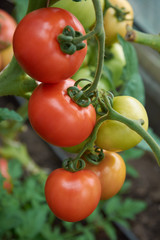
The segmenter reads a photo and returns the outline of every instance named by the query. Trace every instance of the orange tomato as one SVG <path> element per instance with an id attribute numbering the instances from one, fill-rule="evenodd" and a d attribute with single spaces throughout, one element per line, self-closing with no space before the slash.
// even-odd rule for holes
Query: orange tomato
<path id="1" fill-rule="evenodd" d="M 121 156 L 118 154 L 114 152 L 110 152 L 104 151 L 105 156 L 103 160 L 97 165 L 96 165 L 86 162 L 86 168 L 84 169 L 92 170 L 99 178 L 101 185 L 102 190 L 101 195 L 101 200 L 105 200 L 110 198 L 117 194 L 121 188 L 125 180 L 126 174 L 126 168 L 125 163 Z"/>

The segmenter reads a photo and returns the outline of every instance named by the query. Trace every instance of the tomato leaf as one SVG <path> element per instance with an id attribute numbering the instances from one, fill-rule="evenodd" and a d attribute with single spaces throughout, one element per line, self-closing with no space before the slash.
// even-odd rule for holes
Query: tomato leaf
<path id="1" fill-rule="evenodd" d="M 122 78 L 124 81 L 124 85 L 122 90 L 122 94 L 124 95 L 128 95 L 136 98 L 137 99 L 144 105 L 145 101 L 144 87 L 142 79 L 139 73 L 137 57 L 135 49 L 131 43 L 127 42 L 119 35 L 118 34 L 118 38 L 120 43 L 123 48 L 124 53 L 126 61 L 126 65 L 123 70 Z"/>
<path id="2" fill-rule="evenodd" d="M 11 120 L 22 121 L 23 120 L 21 116 L 13 110 L 9 110 L 8 108 L 0 108 L 0 121 L 7 120 Z"/>
<path id="3" fill-rule="evenodd" d="M 108 221 L 104 221 L 102 226 L 104 230 L 108 236 L 110 240 L 117 240 L 117 235 L 115 227 L 111 224 L 112 223 Z"/>
<path id="4" fill-rule="evenodd" d="M 20 0 L 11 0 L 11 2 L 15 4 L 14 11 L 13 13 L 15 17 L 17 22 L 18 22 L 23 18 L 26 13 L 26 11 L 28 4 L 28 0 L 18 1 Z"/>
<path id="5" fill-rule="evenodd" d="M 130 165 L 127 164 L 126 166 L 126 170 L 127 174 L 134 178 L 138 178 L 139 177 L 139 173 L 138 172 L 135 168 Z"/>
<path id="6" fill-rule="evenodd" d="M 151 148 L 150 147 L 145 141 L 146 140 L 142 140 L 137 146 L 137 148 L 145 151 L 152 152 Z M 160 137 L 156 135 L 152 129 L 150 128 L 149 127 L 148 132 L 153 138 L 157 143 L 160 147 Z"/>

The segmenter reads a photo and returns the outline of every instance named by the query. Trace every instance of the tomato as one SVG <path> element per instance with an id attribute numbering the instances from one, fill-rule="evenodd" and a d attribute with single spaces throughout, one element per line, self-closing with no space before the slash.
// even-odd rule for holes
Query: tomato
<path id="1" fill-rule="evenodd" d="M 81 22 L 85 29 L 87 29 L 91 28 L 95 24 L 96 18 L 95 13 L 94 6 L 92 2 L 92 0 L 86 0 L 88 1 L 83 0 L 79 2 L 75 2 L 71 0 L 61 0 L 51 6 L 55 7 L 62 8 L 69 11 L 70 12 L 77 17 L 77 19 Z M 102 8 L 102 11 L 104 8 L 104 0 L 100 0 Z"/>
<path id="2" fill-rule="evenodd" d="M 56 8 L 41 8 L 30 13 L 24 17 L 18 25 L 14 35 L 13 42 L 13 47 L 16 59 L 24 70 L 29 75 L 33 78 L 41 82 L 50 83 L 56 83 L 62 80 L 69 78 L 78 70 L 82 63 L 86 54 L 87 50 L 87 45 L 82 49 L 78 51 L 71 55 L 63 53 L 60 48 L 59 43 L 57 39 L 58 35 L 62 33 L 63 29 L 69 24 L 75 30 L 85 34 L 85 30 L 79 21 L 72 14 L 65 10 Z"/>
<path id="3" fill-rule="evenodd" d="M 108 53 L 114 56 L 110 59 L 106 59 L 104 62 L 104 66 L 105 64 L 111 72 L 112 74 L 112 78 L 115 85 L 117 87 L 123 83 L 123 82 L 120 78 L 122 74 L 123 69 L 126 63 L 126 62 L 122 46 L 118 43 L 114 43 L 110 49 L 108 51 L 110 52 Z"/>
<path id="4" fill-rule="evenodd" d="M 6 159 L 0 158 L 0 174 L 6 179 L 3 183 L 3 188 L 6 189 L 8 193 L 11 193 L 13 188 L 13 185 L 11 181 L 11 177 L 8 172 L 8 163 Z"/>
<path id="5" fill-rule="evenodd" d="M 93 67 L 89 68 L 90 67 L 83 67 L 85 68 L 81 68 L 74 74 L 73 79 L 77 81 L 78 79 L 85 78 L 91 81 L 95 80 L 94 79 L 95 71 L 97 70 Z M 102 76 L 100 80 L 99 79 L 98 87 L 99 91 L 101 89 L 105 89 L 106 91 L 109 90 L 109 86 L 108 81 L 105 77 Z M 82 87 L 83 87 L 90 82 L 86 81 L 83 81 L 78 84 Z"/>
<path id="6" fill-rule="evenodd" d="M 4 49 L 6 46 L 12 43 L 13 35 L 16 28 L 17 24 L 13 17 L 10 15 L 5 11 L 1 9 L 0 10 L 0 50 Z"/>
<path id="7" fill-rule="evenodd" d="M 11 44 L 10 46 L 9 46 L 1 51 L 0 52 L 1 59 L 2 63 L 0 70 L 4 69 L 10 62 L 13 56 L 13 49 Z"/>
<path id="8" fill-rule="evenodd" d="M 101 185 L 102 190 L 101 193 L 101 200 L 105 200 L 110 198 L 117 194 L 123 185 L 126 175 L 126 168 L 125 163 L 121 156 L 118 154 L 114 152 L 110 152 L 104 151 L 104 159 L 97 165 L 96 165 L 86 162 L 86 166 L 85 169 L 92 170 L 99 178 Z"/>
<path id="9" fill-rule="evenodd" d="M 104 25 L 106 40 L 106 44 L 108 45 L 112 45 L 113 43 L 118 41 L 117 38 L 117 34 L 119 34 L 123 37 L 125 37 L 126 33 L 126 27 L 127 25 L 131 26 L 133 25 L 133 21 L 134 15 L 133 9 L 129 2 L 126 0 L 120 0 L 122 1 L 116 0 L 110 0 L 110 3 L 115 6 L 118 7 L 126 12 L 130 12 L 125 16 L 125 20 L 121 21 L 118 21 L 115 15 L 115 10 L 112 8 L 108 8 L 105 13 L 104 16 Z"/>
<path id="10" fill-rule="evenodd" d="M 96 120 L 96 113 L 94 107 L 90 105 L 84 108 L 79 106 L 74 102 L 70 98 L 67 93 L 67 88 L 74 85 L 75 81 L 71 79 L 67 79 L 56 84 L 46 84 L 42 83 L 35 89 L 29 101 L 28 114 L 29 112 L 29 119 L 32 126 L 35 130 L 43 139 L 52 144 L 63 147 L 67 147 L 76 145 L 84 141 L 91 133 L 94 127 Z"/>
<path id="11" fill-rule="evenodd" d="M 49 176 L 46 182 L 45 187 L 45 192 L 46 200 L 52 212 L 59 218 L 65 221 L 74 222 L 79 221 L 87 217 L 94 211 L 98 204 L 100 199 L 101 191 L 101 185 L 99 180 L 95 173 L 89 170 L 81 170 L 77 172 L 70 172 L 63 169 L 55 169 Z"/>
<path id="12" fill-rule="evenodd" d="M 116 152 L 126 150 L 133 147 L 139 143 L 142 139 L 136 132 L 132 130 L 124 124 L 114 120 L 107 120 L 102 123 L 102 124 L 99 129 L 97 134 L 96 145 L 103 149 L 110 151 L 114 151 Z M 146 131 L 148 128 L 148 117 L 145 109 L 141 103 L 136 99 L 132 97 L 128 96 L 118 96 L 113 98 L 113 109 L 115 110 L 124 116 L 133 120 L 137 120 L 142 119 L 144 120 L 144 124 L 142 126 Z"/>

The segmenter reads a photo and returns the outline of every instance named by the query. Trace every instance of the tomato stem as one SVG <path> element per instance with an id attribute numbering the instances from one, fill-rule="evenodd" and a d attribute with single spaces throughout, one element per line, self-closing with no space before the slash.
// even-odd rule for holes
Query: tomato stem
<path id="1" fill-rule="evenodd" d="M 127 29 L 127 33 L 125 37 L 125 40 L 141 44 L 146 45 L 158 51 L 159 53 L 160 51 L 160 36 L 158 35 L 144 33 L 139 31 L 135 30 L 128 26 Z"/>
<path id="2" fill-rule="evenodd" d="M 118 7 L 113 5 L 114 4 L 111 4 L 109 0 L 105 0 L 105 11 L 109 8 L 113 8 L 115 11 L 115 16 L 119 22 L 123 21 L 127 18 L 125 18 L 128 13 L 129 15 L 129 11 L 125 11 L 125 9 L 122 9 Z"/>
<path id="3" fill-rule="evenodd" d="M 85 35 L 74 39 L 74 41 L 84 40 L 89 38 L 93 36 L 95 36 L 98 43 L 98 52 L 97 67 L 93 83 L 91 84 L 90 88 L 85 91 L 85 95 L 87 95 L 96 90 L 97 88 L 98 83 L 101 76 L 102 71 L 103 67 L 104 60 L 105 46 L 105 33 L 103 23 L 103 12 L 102 10 L 100 1 L 96 0 L 92 0 L 93 2 L 94 7 L 96 16 L 96 23 L 94 29 Z"/>
<path id="4" fill-rule="evenodd" d="M 142 126 L 144 123 L 143 119 L 136 120 L 132 120 L 126 117 L 125 117 L 113 109 L 107 96 L 104 94 L 103 96 L 104 102 L 107 107 L 109 112 L 108 113 L 107 119 L 119 121 L 119 122 L 123 123 L 138 134 L 145 140 L 152 150 L 154 154 L 158 164 L 160 167 L 160 147 L 152 137 Z"/>

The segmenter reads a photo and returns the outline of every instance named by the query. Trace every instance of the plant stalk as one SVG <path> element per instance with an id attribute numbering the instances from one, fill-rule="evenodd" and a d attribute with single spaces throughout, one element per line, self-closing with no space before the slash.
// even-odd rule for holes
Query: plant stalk
<path id="1" fill-rule="evenodd" d="M 160 35 L 149 34 L 145 33 L 135 30 L 128 26 L 127 28 L 127 32 L 125 38 L 126 42 L 127 41 L 133 42 L 141 44 L 146 45 L 154 49 L 159 52 L 160 52 Z"/>

